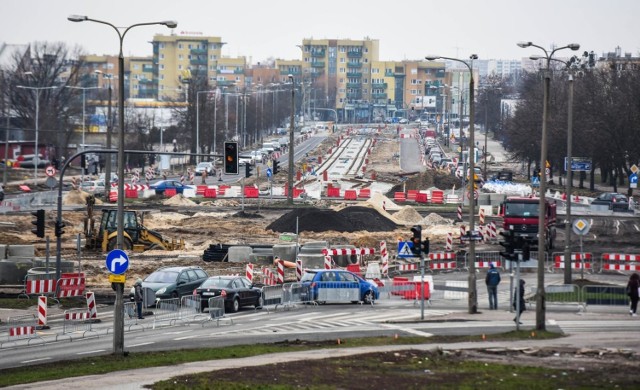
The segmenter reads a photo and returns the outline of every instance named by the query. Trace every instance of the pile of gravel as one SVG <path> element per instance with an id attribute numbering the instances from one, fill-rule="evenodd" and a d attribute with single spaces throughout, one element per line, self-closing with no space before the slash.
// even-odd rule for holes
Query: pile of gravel
<path id="1" fill-rule="evenodd" d="M 397 226 L 394 222 L 383 216 L 374 208 L 356 206 L 352 207 L 348 207 L 338 211 L 327 209 L 320 209 L 312 207 L 300 209 L 296 209 L 291 211 L 267 226 L 268 229 L 278 232 L 296 232 L 296 219 L 298 222 L 298 231 L 324 232 L 329 231 L 345 232 L 368 231 L 372 232 L 389 231 L 395 230 Z"/>

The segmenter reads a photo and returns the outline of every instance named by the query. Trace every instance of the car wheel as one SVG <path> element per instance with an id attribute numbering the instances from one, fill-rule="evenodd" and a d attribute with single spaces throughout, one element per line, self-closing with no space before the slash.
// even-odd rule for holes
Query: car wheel
<path id="1" fill-rule="evenodd" d="M 375 300 L 374 296 L 372 291 L 368 291 L 364 296 L 363 298 L 363 302 L 366 304 L 373 304 Z"/>
<path id="2" fill-rule="evenodd" d="M 235 298 L 234 299 L 232 303 L 231 310 L 234 313 L 238 312 L 240 307 L 239 299 L 237 297 Z"/>

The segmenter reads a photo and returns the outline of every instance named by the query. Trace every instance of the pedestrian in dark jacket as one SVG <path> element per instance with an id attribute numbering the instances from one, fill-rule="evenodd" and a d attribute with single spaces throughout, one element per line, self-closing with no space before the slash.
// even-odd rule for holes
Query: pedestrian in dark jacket
<path id="1" fill-rule="evenodd" d="M 138 319 L 145 319 L 142 315 L 143 291 L 142 293 L 142 281 L 139 277 L 135 282 L 134 287 L 134 300 L 136 304 L 137 313 Z"/>
<path id="2" fill-rule="evenodd" d="M 637 273 L 633 273 L 630 277 L 627 286 L 627 294 L 630 299 L 630 307 L 629 314 L 632 316 L 637 316 L 636 312 L 640 294 L 640 275 Z"/>
<path id="3" fill-rule="evenodd" d="M 524 297 L 525 291 L 525 281 L 521 278 L 519 282 L 519 286 L 514 293 L 513 307 L 516 312 L 516 316 L 513 321 L 521 324 L 520 319 L 521 314 L 526 310 L 526 306 Z"/>
<path id="4" fill-rule="evenodd" d="M 498 303 L 497 298 L 497 291 L 498 285 L 501 281 L 501 277 L 499 271 L 495 267 L 494 263 L 490 263 L 490 267 L 486 274 L 485 281 L 487 287 L 488 293 L 489 298 L 490 310 L 497 310 Z"/>

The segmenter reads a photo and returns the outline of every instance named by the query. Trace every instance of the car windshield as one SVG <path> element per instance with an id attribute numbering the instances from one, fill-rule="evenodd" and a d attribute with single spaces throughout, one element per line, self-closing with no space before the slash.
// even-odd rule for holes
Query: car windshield
<path id="1" fill-rule="evenodd" d="M 307 282 L 312 281 L 316 274 L 315 272 L 305 272 L 302 277 L 301 280 L 301 282 Z"/>
<path id="2" fill-rule="evenodd" d="M 216 277 L 212 277 L 214 278 L 209 278 L 202 283 L 201 287 L 206 288 L 210 288 L 214 287 L 221 288 L 229 288 L 233 279 Z"/>
<path id="3" fill-rule="evenodd" d="M 149 275 L 144 281 L 152 283 L 173 283 L 177 280 L 178 272 L 176 271 L 156 271 Z"/>
<path id="4" fill-rule="evenodd" d="M 505 212 L 505 216 L 520 217 L 538 217 L 538 209 L 539 205 L 536 203 L 506 203 Z"/>

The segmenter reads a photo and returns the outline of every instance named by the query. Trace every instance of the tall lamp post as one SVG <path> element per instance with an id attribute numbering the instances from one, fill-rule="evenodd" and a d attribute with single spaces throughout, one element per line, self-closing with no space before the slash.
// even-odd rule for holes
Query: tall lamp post
<path id="1" fill-rule="evenodd" d="M 83 152 L 86 149 L 85 142 L 86 116 L 85 118 L 86 110 L 86 91 L 89 90 L 96 89 L 100 88 L 96 86 L 92 87 L 65 86 L 66 88 L 82 90 L 83 104 L 82 123 L 82 148 Z M 86 168 L 82 168 L 81 175 L 81 182 L 84 182 L 84 176 Z"/>
<path id="2" fill-rule="evenodd" d="M 289 135 L 290 137 L 288 151 L 288 180 L 287 187 L 288 185 L 287 202 L 289 205 L 293 205 L 293 186 L 294 154 L 294 140 L 295 118 L 295 86 L 294 79 L 293 75 L 289 74 L 288 77 L 289 81 L 291 84 L 291 110 L 290 127 L 290 131 Z"/>
<path id="3" fill-rule="evenodd" d="M 123 249 L 124 241 L 123 229 L 124 223 L 124 127 L 124 66 L 123 41 L 128 31 L 135 27 L 151 25 L 163 25 L 169 28 L 173 28 L 177 27 L 177 22 L 173 21 L 166 21 L 139 23 L 128 26 L 121 32 L 119 28 L 108 22 L 87 17 L 83 15 L 70 15 L 67 20 L 74 22 L 81 22 L 88 21 L 106 25 L 114 29 L 118 36 L 119 40 L 119 57 L 118 61 L 119 73 L 119 88 L 118 92 L 119 96 L 118 107 L 119 130 L 118 151 L 117 155 L 118 165 L 117 222 L 117 239 L 116 244 L 118 249 Z M 115 283 L 116 289 L 116 303 L 114 309 L 114 333 L 113 342 L 114 354 L 124 355 L 124 311 L 123 295 L 124 283 Z"/>
<path id="4" fill-rule="evenodd" d="M 113 125 L 112 110 L 112 86 L 111 81 L 113 78 L 113 74 L 105 74 L 99 70 L 95 70 L 95 74 L 102 74 L 104 78 L 108 79 L 108 99 L 107 120 L 106 150 L 111 150 L 111 138 Z M 105 194 L 104 199 L 109 199 L 110 192 L 111 188 L 111 154 L 110 154 L 104 158 L 106 158 L 105 167 Z"/>
<path id="5" fill-rule="evenodd" d="M 200 127 L 199 114 L 199 97 L 201 93 L 211 93 L 211 92 L 215 93 L 217 91 L 215 90 L 202 90 L 196 92 L 196 142 L 197 146 L 196 149 L 196 153 L 200 153 L 199 132 L 200 134 L 199 125 Z M 200 156 L 196 156 L 196 161 L 199 162 L 200 160 Z M 214 130 L 214 139 L 215 137 L 215 128 Z M 214 142 L 214 150 L 215 148 L 215 140 Z"/>
<path id="6" fill-rule="evenodd" d="M 439 59 L 449 60 L 459 62 L 465 65 L 468 69 L 470 74 L 469 79 L 469 151 L 468 155 L 469 165 L 469 186 L 468 190 L 469 206 L 469 231 L 472 232 L 475 228 L 475 207 L 474 186 L 475 164 L 474 118 L 474 90 L 473 61 L 479 57 L 475 54 L 471 54 L 469 62 L 455 58 L 440 56 L 428 56 L 424 59 L 431 61 Z M 468 302 L 468 310 L 469 314 L 476 314 L 478 310 L 475 261 L 475 241 L 469 240 L 469 247 Z M 462 117 L 460 119 L 461 128 L 462 130 Z"/>
<path id="7" fill-rule="evenodd" d="M 541 330 L 545 330 L 545 312 L 544 308 L 545 302 L 544 276 L 546 251 L 545 244 L 547 239 L 545 228 L 545 218 L 546 212 L 545 208 L 546 176 L 547 144 L 547 128 L 549 99 L 550 77 L 550 63 L 554 54 L 558 51 L 564 49 L 578 50 L 581 45 L 574 43 L 556 48 L 549 52 L 544 48 L 531 42 L 520 42 L 516 44 L 522 48 L 535 47 L 543 51 L 545 55 L 540 57 L 546 60 L 544 71 L 543 107 L 542 120 L 541 150 L 540 165 L 541 176 L 540 179 L 540 186 L 538 218 L 538 258 L 537 279 L 536 308 L 536 329 Z M 565 258 L 565 261 L 570 261 L 570 259 Z"/>
<path id="8" fill-rule="evenodd" d="M 37 91 L 36 92 L 35 111 L 35 135 L 34 158 L 34 187 L 38 186 L 37 185 L 37 176 L 38 166 L 40 162 L 39 153 L 38 143 L 39 125 L 39 102 L 40 90 L 53 89 L 57 88 L 56 86 L 42 87 L 35 87 L 18 85 L 17 88 L 33 90 Z M 8 145 L 5 146 L 8 147 Z"/>

